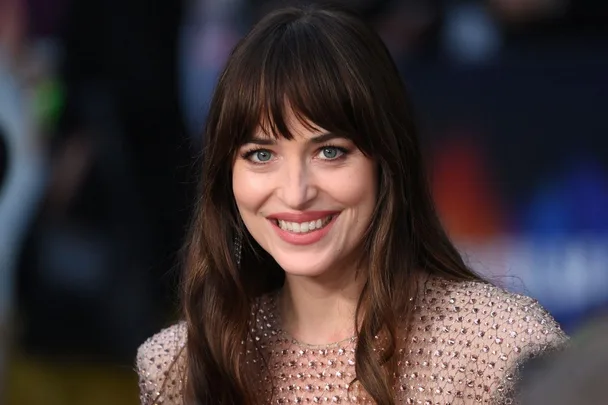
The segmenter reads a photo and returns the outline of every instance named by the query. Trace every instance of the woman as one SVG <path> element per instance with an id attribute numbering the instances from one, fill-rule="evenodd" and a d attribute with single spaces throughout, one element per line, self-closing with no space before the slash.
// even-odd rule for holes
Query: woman
<path id="1" fill-rule="evenodd" d="M 373 401 L 378 404 L 486 402 L 507 399 L 518 361 L 561 344 L 566 338 L 549 314 L 533 301 L 486 284 L 466 266 L 441 227 L 428 192 L 412 114 L 395 65 L 379 37 L 352 14 L 338 9 L 309 6 L 279 10 L 265 17 L 235 48 L 219 81 L 206 127 L 201 198 L 188 243 L 183 295 L 184 322 L 160 332 L 139 348 L 138 361 L 142 404 L 190 404 L 344 403 Z"/>

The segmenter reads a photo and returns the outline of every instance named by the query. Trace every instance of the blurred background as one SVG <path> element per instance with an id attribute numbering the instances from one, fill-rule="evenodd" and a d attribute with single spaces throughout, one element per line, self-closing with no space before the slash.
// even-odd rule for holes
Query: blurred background
<path id="1" fill-rule="evenodd" d="M 177 318 L 176 281 L 179 273 L 176 260 L 195 197 L 194 157 L 198 154 L 205 114 L 215 81 L 232 46 L 263 13 L 283 2 L 267 0 L 86 0 L 0 0 L 0 404 L 23 405 L 138 404 L 134 358 L 137 346 L 149 336 Z M 416 107 L 439 211 L 449 231 L 475 269 L 504 287 L 534 296 L 555 315 L 569 334 L 577 334 L 608 310 L 608 123 L 606 119 L 608 89 L 608 4 L 602 0 L 349 0 L 383 36 L 401 69 Z"/>

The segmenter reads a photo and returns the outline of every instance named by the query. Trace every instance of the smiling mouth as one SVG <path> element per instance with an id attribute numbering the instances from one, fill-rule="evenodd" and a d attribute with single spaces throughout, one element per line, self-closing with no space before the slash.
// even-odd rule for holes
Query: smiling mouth
<path id="1" fill-rule="evenodd" d="M 303 222 L 299 223 L 275 219 L 272 220 L 276 226 L 285 231 L 298 234 L 303 234 L 308 233 L 322 229 L 328 225 L 336 216 L 336 214 L 333 214 L 326 217 L 312 221 Z"/>

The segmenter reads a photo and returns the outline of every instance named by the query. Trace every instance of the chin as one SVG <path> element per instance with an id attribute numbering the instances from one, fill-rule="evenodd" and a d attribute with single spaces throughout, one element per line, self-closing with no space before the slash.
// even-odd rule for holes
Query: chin
<path id="1" fill-rule="evenodd" d="M 313 278 L 321 276 L 327 272 L 326 269 L 322 269 L 307 267 L 297 267 L 283 268 L 287 276 L 308 277 Z"/>
<path id="2" fill-rule="evenodd" d="M 326 260 L 319 260 L 318 256 L 310 255 L 297 255 L 295 258 L 293 254 L 285 254 L 285 260 L 278 258 L 277 262 L 281 268 L 285 271 L 286 275 L 306 277 L 317 277 L 326 273 L 331 266 Z"/>

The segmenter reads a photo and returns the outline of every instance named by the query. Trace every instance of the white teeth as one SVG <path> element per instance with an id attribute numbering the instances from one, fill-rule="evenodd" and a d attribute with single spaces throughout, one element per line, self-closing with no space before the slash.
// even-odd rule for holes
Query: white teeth
<path id="1" fill-rule="evenodd" d="M 277 220 L 277 225 L 282 229 L 290 232 L 297 233 L 305 233 L 320 229 L 327 225 L 333 217 L 332 215 L 325 218 L 313 221 L 300 223 L 290 222 L 282 220 Z"/>

